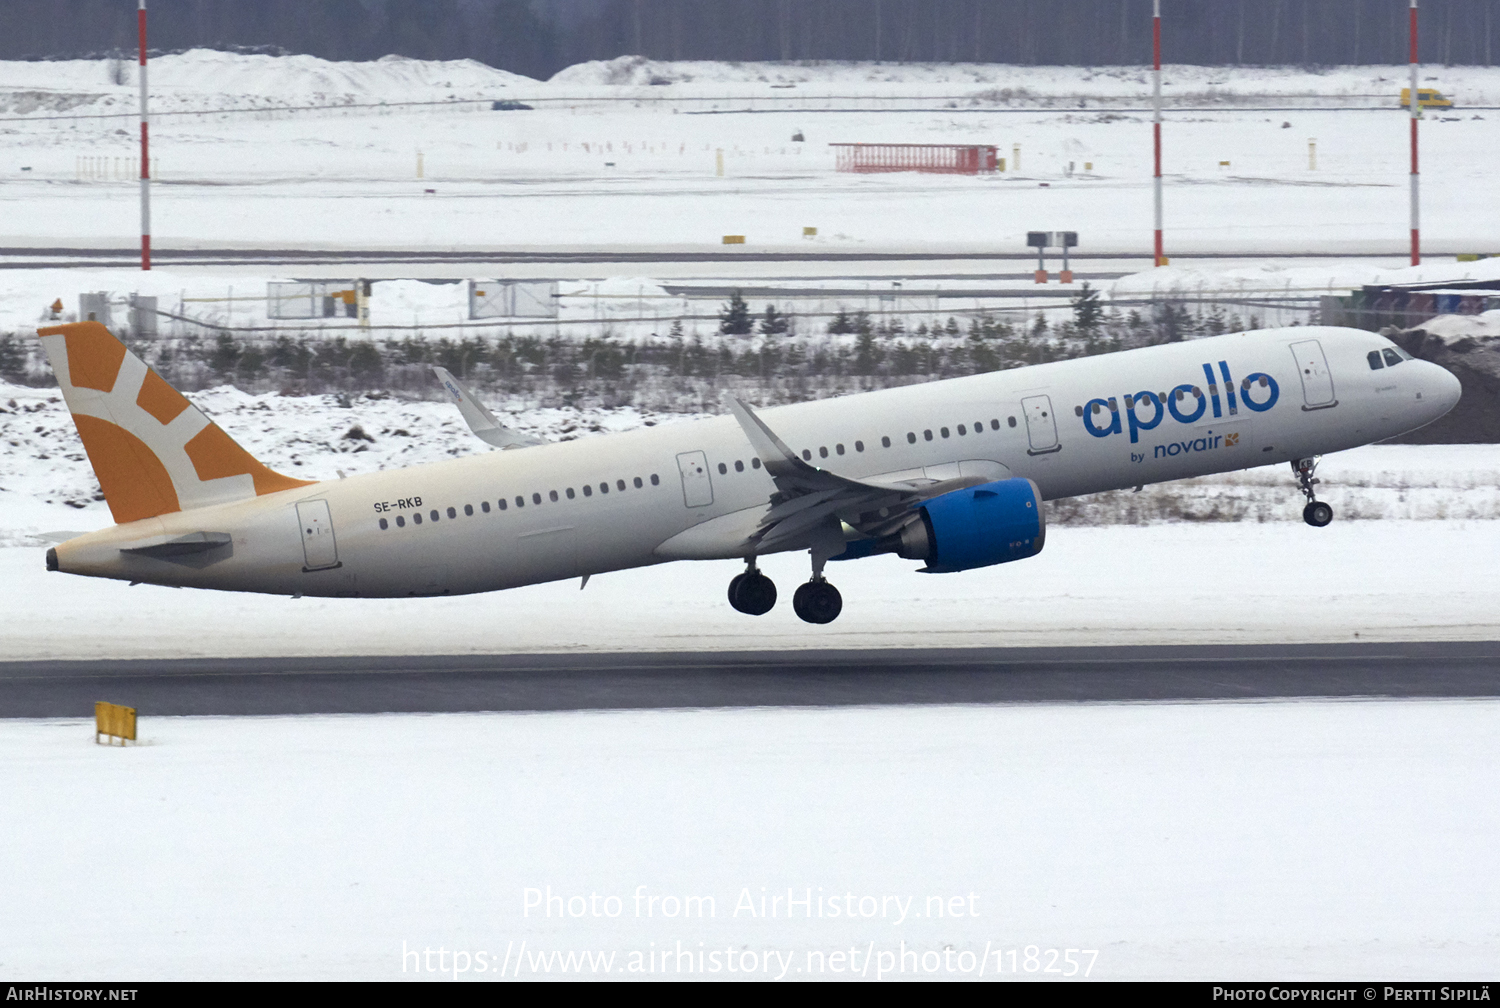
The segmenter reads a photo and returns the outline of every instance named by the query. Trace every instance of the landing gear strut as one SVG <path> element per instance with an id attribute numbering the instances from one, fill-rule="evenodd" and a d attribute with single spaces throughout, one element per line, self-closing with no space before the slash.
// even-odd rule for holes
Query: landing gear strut
<path id="1" fill-rule="evenodd" d="M 763 615 L 773 608 L 777 599 L 777 591 L 774 583 L 757 568 L 753 557 L 747 559 L 747 569 L 732 579 L 728 589 L 728 599 L 732 607 L 740 612 L 752 615 Z"/>
<path id="2" fill-rule="evenodd" d="M 1320 481 L 1313 476 L 1319 461 L 1315 458 L 1305 458 L 1292 461 L 1291 466 L 1301 492 L 1306 496 L 1308 501 L 1303 512 L 1304 522 L 1315 527 L 1324 527 L 1333 520 L 1333 509 L 1327 503 L 1316 500 L 1314 488 Z"/>

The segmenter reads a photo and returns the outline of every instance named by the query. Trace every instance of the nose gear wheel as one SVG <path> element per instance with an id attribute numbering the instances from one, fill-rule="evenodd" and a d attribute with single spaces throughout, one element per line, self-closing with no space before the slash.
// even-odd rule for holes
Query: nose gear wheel
<path id="1" fill-rule="evenodd" d="M 1303 511 L 1304 522 L 1314 527 L 1324 527 L 1333 520 L 1333 509 L 1327 503 L 1318 501 L 1315 495 L 1314 486 L 1322 481 L 1313 477 L 1319 461 L 1319 458 L 1304 458 L 1291 461 L 1291 466 L 1300 490 L 1308 499 Z"/>

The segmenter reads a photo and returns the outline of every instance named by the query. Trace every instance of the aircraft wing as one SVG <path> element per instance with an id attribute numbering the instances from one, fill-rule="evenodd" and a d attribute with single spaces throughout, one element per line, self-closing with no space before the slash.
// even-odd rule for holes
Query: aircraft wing
<path id="1" fill-rule="evenodd" d="M 741 399 L 729 397 L 730 407 L 778 490 L 771 498 L 772 507 L 762 518 L 753 539 L 764 549 L 778 548 L 788 542 L 808 536 L 833 517 L 867 536 L 879 538 L 898 530 L 910 521 L 916 505 L 937 495 L 986 481 L 981 477 L 965 477 L 921 485 L 902 482 L 885 484 L 854 480 L 814 466 L 798 457 Z"/>
<path id="2" fill-rule="evenodd" d="M 519 432 L 502 424 L 491 411 L 476 399 L 447 369 L 433 365 L 432 370 L 455 402 L 464 420 L 475 435 L 495 447 L 503 449 L 533 446 L 546 443 L 543 439 Z"/>

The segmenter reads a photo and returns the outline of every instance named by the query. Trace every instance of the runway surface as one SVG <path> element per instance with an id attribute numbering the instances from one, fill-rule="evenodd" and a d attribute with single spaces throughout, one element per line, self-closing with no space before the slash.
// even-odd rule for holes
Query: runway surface
<path id="1" fill-rule="evenodd" d="M 133 706 L 143 715 L 253 715 L 323 713 L 522 711 L 943 704 L 1241 700 L 1310 697 L 1500 697 L 1500 641 L 1297 645 L 1123 647 L 473 656 L 353 657 L 99 661 L 0 662 L 0 717 L 87 717 L 98 699 Z"/>

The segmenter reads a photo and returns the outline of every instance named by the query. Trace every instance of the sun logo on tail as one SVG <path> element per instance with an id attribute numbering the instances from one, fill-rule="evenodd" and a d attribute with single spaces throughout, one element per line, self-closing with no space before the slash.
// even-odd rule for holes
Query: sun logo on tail
<path id="1" fill-rule="evenodd" d="M 278 474 L 259 462 L 97 322 L 81 322 L 37 330 L 115 521 L 119 523 L 296 488 L 312 483 Z"/>

